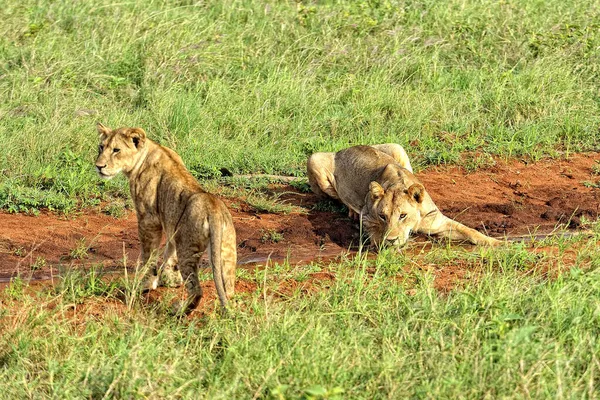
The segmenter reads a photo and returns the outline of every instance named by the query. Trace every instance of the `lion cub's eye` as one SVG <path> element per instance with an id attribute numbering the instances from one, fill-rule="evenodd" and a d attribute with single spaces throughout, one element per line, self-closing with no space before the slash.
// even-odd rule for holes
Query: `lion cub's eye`
<path id="1" fill-rule="evenodd" d="M 385 213 L 379 213 L 379 218 L 384 221 L 386 221 L 387 217 Z"/>
<path id="2" fill-rule="evenodd" d="M 406 218 L 407 216 L 407 214 L 405 213 L 401 213 L 399 217 L 399 220 L 402 220 Z"/>
<path id="3" fill-rule="evenodd" d="M 119 153 L 120 151 L 120 149 L 116 148 L 114 148 L 113 151 L 113 153 Z"/>
<path id="4" fill-rule="evenodd" d="M 98 148 L 99 152 L 101 153 L 103 151 L 104 147 L 103 145 L 99 145 Z"/>

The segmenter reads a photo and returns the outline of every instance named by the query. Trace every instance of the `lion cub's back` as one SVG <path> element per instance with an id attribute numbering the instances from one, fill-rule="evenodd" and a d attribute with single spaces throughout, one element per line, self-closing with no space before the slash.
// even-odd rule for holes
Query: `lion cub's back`
<path id="1" fill-rule="evenodd" d="M 195 221 L 203 221 L 210 215 L 220 215 L 223 222 L 232 225 L 232 217 L 225 203 L 217 196 L 207 192 L 185 166 L 179 155 L 171 149 L 161 146 L 159 154 L 155 164 L 157 169 L 155 178 L 159 181 L 158 195 L 159 209 L 164 214 L 163 219 L 167 226 L 174 225 L 180 226 L 182 220 Z"/>

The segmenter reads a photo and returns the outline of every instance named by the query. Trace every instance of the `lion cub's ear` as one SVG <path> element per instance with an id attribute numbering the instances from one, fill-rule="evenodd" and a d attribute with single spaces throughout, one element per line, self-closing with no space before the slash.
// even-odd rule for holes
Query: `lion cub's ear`
<path id="1" fill-rule="evenodd" d="M 382 186 L 378 183 L 374 181 L 372 181 L 369 186 L 369 190 L 371 198 L 374 201 L 378 200 L 382 198 L 383 198 L 385 192 Z"/>
<path id="2" fill-rule="evenodd" d="M 97 130 L 100 136 L 104 135 L 108 135 L 111 131 L 111 129 L 103 125 L 102 123 L 98 122 L 97 123 Z"/>
<path id="3" fill-rule="evenodd" d="M 422 203 L 424 196 L 425 190 L 424 186 L 418 183 L 415 183 L 409 187 L 407 191 L 408 195 L 412 198 L 418 203 Z"/>
<path id="4" fill-rule="evenodd" d="M 142 128 L 136 128 L 130 128 L 127 132 L 127 136 L 132 139 L 133 142 L 136 148 L 138 148 L 144 145 L 146 137 L 146 133 L 145 132 Z"/>

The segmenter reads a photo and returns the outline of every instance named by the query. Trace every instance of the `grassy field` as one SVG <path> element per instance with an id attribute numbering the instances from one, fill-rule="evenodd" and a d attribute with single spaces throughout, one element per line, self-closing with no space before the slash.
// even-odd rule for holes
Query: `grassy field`
<path id="1" fill-rule="evenodd" d="M 600 3 L 591 0 L 405 1 L 360 1 L 276 2 L 207 0 L 83 1 L 4 0 L 0 9 L 0 209 L 33 213 L 46 208 L 66 213 L 107 201 L 116 215 L 127 200 L 126 180 L 99 181 L 92 168 L 97 144 L 96 120 L 110 126 L 141 125 L 154 139 L 177 150 L 195 175 L 217 191 L 222 168 L 234 173 L 271 173 L 302 176 L 307 154 L 360 144 L 394 142 L 404 144 L 417 168 L 453 162 L 473 169 L 487 162 L 490 154 L 508 158 L 568 157 L 574 151 L 600 150 Z M 578 237 L 471 251 L 443 245 L 416 257 L 385 252 L 375 259 L 355 258 L 334 265 L 272 266 L 263 271 L 240 270 L 239 278 L 256 288 L 241 294 L 227 318 L 209 307 L 203 317 L 180 321 L 166 314 L 172 295 L 147 306 L 135 293 L 135 284 L 123 278 L 110 283 L 97 274 L 68 273 L 56 287 L 36 291 L 18 279 L 0 293 L 0 398 L 301 398 L 306 399 L 367 398 L 596 398 L 599 391 L 600 229 L 596 222 L 592 238 Z M 438 291 L 433 283 L 435 271 L 458 264 L 467 274 L 452 291 Z M 334 280 L 311 280 L 311 273 L 330 272 Z M 271 200 L 255 195 L 253 201 L 275 211 Z M 257 187 L 242 182 L 226 195 Z M 308 291 L 281 289 L 305 283 L 311 285 Z"/>
<path id="2" fill-rule="evenodd" d="M 115 197 L 127 191 L 124 182 L 99 183 L 90 167 L 96 148 L 95 120 L 111 126 L 142 125 L 154 139 L 177 150 L 198 178 L 218 177 L 222 168 L 235 172 L 261 172 L 303 175 L 306 155 L 318 150 L 336 150 L 350 145 L 394 141 L 406 146 L 417 167 L 442 163 L 463 163 L 476 166 L 484 160 L 463 153 L 482 152 L 507 156 L 567 156 L 572 151 L 599 149 L 600 98 L 597 83 L 600 78 L 600 6 L 593 0 L 552 1 L 348 1 L 294 2 L 153 0 L 116 2 L 106 0 L 65 2 L 6 0 L 1 8 L 0 45 L 0 141 L 4 146 L 0 159 L 0 207 L 15 211 L 50 207 L 61 210 L 94 203 L 108 192 Z"/>
<path id="3" fill-rule="evenodd" d="M 535 243 L 530 250 L 518 245 L 498 250 L 480 249 L 474 252 L 444 245 L 411 260 L 384 252 L 376 260 L 350 259 L 338 265 L 316 265 L 300 267 L 273 265 L 261 271 L 240 270 L 237 278 L 256 289 L 238 295 L 229 317 L 219 317 L 216 299 L 211 299 L 205 317 L 179 321 L 167 315 L 170 297 L 143 306 L 132 292 L 131 278 L 107 283 L 96 274 L 69 273 L 56 288 L 32 293 L 17 280 L 0 296 L 0 374 L 3 398 L 257 398 L 270 399 L 491 398 L 596 398 L 599 389 L 600 257 L 600 225 L 592 238 L 553 239 Z M 442 264 L 461 263 L 468 268 L 468 277 L 446 294 L 433 288 L 433 276 Z M 327 271 L 334 279 L 311 280 L 312 273 Z M 577 249 L 579 256 L 569 262 L 569 249 Z M 545 274 L 548 267 L 565 274 Z"/>

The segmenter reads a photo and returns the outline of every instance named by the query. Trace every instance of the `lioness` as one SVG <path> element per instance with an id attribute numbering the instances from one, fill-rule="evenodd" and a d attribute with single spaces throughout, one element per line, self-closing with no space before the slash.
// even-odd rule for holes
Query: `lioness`
<path id="1" fill-rule="evenodd" d="M 132 196 L 137 214 L 139 237 L 142 247 L 141 258 L 144 265 L 151 261 L 149 272 L 143 284 L 145 290 L 155 290 L 164 274 L 179 275 L 173 268 L 177 263 L 188 293 L 187 300 L 173 304 L 173 311 L 178 314 L 190 311 L 197 305 L 203 294 L 198 279 L 197 270 L 202 252 L 207 248 L 214 275 L 214 280 L 218 296 L 223 307 L 234 292 L 236 257 L 236 235 L 231 216 L 224 203 L 213 195 L 206 193 L 185 167 L 181 159 L 175 152 L 148 139 L 143 129 L 126 127 L 112 130 L 98 122 L 97 129 L 101 137 L 95 166 L 100 177 L 109 179 L 122 172 L 128 177 Z M 160 245 L 163 233 L 166 233 L 167 242 L 164 254 L 164 266 L 158 271 L 154 254 Z"/>
<path id="2" fill-rule="evenodd" d="M 413 174 L 406 152 L 399 144 L 384 144 L 371 146 L 356 146 L 334 153 L 326 152 L 313 154 L 308 158 L 307 169 L 309 181 L 312 191 L 320 195 L 327 195 L 344 203 L 349 209 L 350 215 L 360 215 L 372 245 L 379 247 L 384 244 L 392 244 L 400 248 L 406 243 L 411 231 L 459 240 L 465 240 L 474 244 L 497 245 L 502 243 L 443 215 L 436 206 L 423 186 Z"/>

